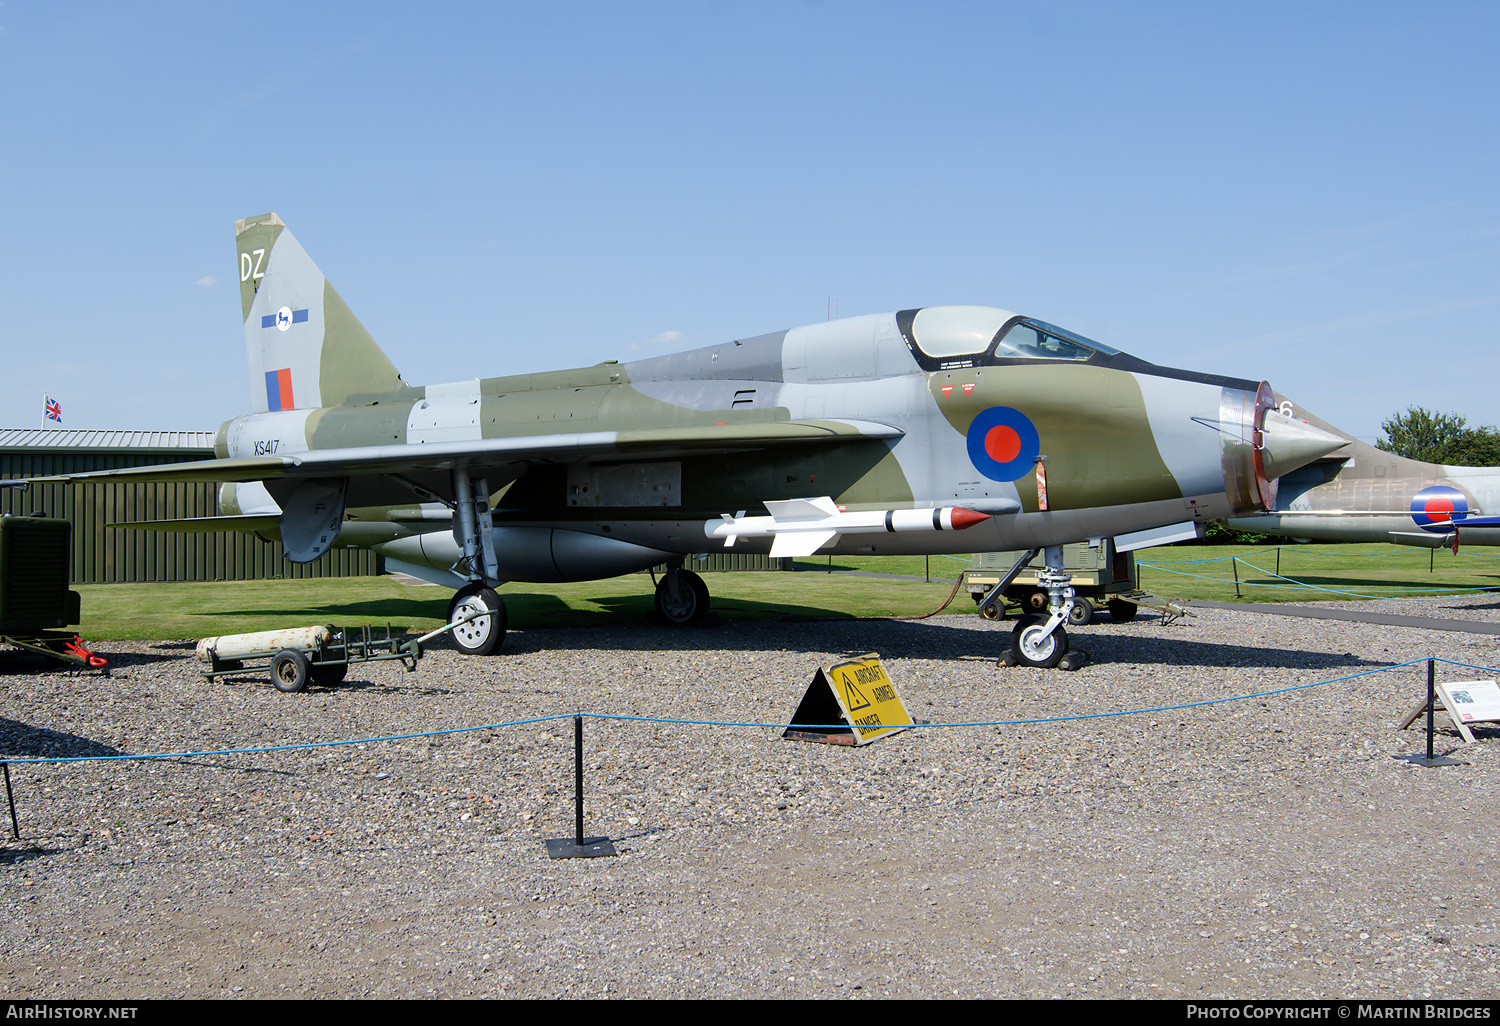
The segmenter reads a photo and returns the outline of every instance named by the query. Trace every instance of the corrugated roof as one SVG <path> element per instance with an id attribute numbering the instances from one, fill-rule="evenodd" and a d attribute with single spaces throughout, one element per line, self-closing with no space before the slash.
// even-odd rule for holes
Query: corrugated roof
<path id="1" fill-rule="evenodd" d="M 81 430 L 65 429 L 0 429 L 0 449 L 51 450 L 87 450 L 200 452 L 213 450 L 216 432 L 210 431 Z"/>

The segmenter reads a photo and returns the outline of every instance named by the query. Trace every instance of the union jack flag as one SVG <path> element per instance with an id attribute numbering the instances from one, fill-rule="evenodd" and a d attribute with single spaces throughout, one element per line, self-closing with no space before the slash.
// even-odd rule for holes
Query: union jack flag
<path id="1" fill-rule="evenodd" d="M 44 394 L 44 419 L 57 422 L 60 426 L 61 422 L 61 411 L 60 404 L 49 396 Z"/>

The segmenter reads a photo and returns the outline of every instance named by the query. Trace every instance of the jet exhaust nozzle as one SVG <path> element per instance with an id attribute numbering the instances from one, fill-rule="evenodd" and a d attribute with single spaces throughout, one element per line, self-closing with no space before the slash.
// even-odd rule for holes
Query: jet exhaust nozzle
<path id="1" fill-rule="evenodd" d="M 1261 460 L 1266 478 L 1274 480 L 1337 450 L 1347 444 L 1346 439 L 1301 421 L 1296 420 L 1269 409 L 1264 416 L 1261 428 Z"/>

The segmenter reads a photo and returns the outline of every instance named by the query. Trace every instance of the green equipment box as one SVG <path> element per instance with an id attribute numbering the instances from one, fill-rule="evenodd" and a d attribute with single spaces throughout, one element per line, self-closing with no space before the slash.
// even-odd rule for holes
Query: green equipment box
<path id="1" fill-rule="evenodd" d="M 1105 539 L 1095 547 L 1083 542 L 1063 546 L 1064 568 L 1071 575 L 1076 599 L 1070 622 L 1074 625 L 1090 623 L 1097 608 L 1106 607 L 1116 622 L 1131 620 L 1137 611 L 1135 569 L 1132 552 L 1117 553 L 1111 540 Z M 977 553 L 965 575 L 965 586 L 977 605 L 1026 552 L 1020 551 Z M 1020 606 L 1023 613 L 1046 611 L 1047 593 L 1040 588 L 1036 572 L 1031 568 L 1044 566 L 1044 555 L 1039 552 L 1006 588 L 1002 602 L 1011 606 Z M 992 605 L 981 609 L 981 614 L 993 619 L 1004 618 L 1005 610 Z"/>
<path id="2" fill-rule="evenodd" d="M 23 638 L 80 622 L 80 596 L 68 588 L 71 524 L 68 520 L 37 517 L 0 516 L 0 635 Z"/>

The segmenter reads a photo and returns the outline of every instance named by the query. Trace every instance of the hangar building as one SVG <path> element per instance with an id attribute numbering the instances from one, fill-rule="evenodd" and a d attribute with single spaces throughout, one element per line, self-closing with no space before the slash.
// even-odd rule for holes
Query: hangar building
<path id="1" fill-rule="evenodd" d="M 285 560 L 281 544 L 234 531 L 193 534 L 111 529 L 109 523 L 208 516 L 218 513 L 216 485 L 196 482 L 64 485 L 34 485 L 28 490 L 0 488 L 0 513 L 23 515 L 38 512 L 72 522 L 71 584 L 161 581 L 197 581 L 359 576 L 381 573 L 379 556 L 363 550 L 335 549 L 311 564 L 299 565 Z M 215 433 L 111 430 L 0 429 L 0 479 L 17 479 L 55 474 L 212 459 Z"/>

